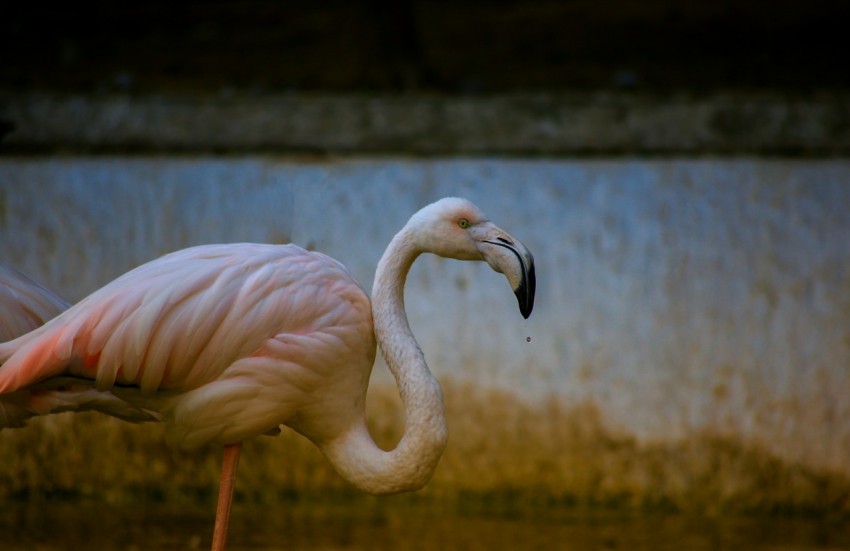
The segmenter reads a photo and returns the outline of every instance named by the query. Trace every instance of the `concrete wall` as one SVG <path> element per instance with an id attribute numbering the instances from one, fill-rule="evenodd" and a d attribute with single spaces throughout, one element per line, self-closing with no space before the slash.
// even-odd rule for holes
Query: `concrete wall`
<path id="1" fill-rule="evenodd" d="M 497 223 L 528 244 L 537 261 L 538 295 L 532 319 L 522 320 L 504 278 L 482 265 L 424 257 L 413 268 L 407 292 L 410 321 L 437 376 L 508 389 L 529 400 L 552 393 L 568 403 L 594 402 L 611 426 L 646 440 L 675 440 L 708 428 L 766 446 L 787 459 L 850 474 L 850 217 L 850 162 L 842 160 L 793 161 L 738 159 L 696 160 L 429 160 L 379 159 L 304 161 L 290 158 L 136 157 L 0 158 L 0 260 L 27 272 L 74 302 L 134 266 L 175 249 L 199 243 L 251 241 L 294 242 L 326 252 L 346 263 L 368 289 L 385 244 L 415 209 L 444 195 L 461 195 L 472 199 Z M 387 381 L 384 368 L 375 377 Z"/>
<path id="2" fill-rule="evenodd" d="M 586 156 L 660 156 L 751 155 L 829 157 L 850 155 L 850 105 L 845 94 L 832 93 L 798 96 L 785 93 L 683 93 L 659 95 L 615 93 L 520 93 L 479 96 L 378 95 L 336 94 L 205 95 L 198 97 L 117 94 L 98 96 L 35 93 L 5 94 L 0 87 L 0 122 L 8 121 L 9 133 L 0 144 L 8 153 L 73 153 L 237 154 L 428 155 L 465 155 L 495 157 Z"/>

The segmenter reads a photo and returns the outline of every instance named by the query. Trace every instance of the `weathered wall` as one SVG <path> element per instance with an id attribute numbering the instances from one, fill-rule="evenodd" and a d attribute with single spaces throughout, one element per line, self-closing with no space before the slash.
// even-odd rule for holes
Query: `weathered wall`
<path id="1" fill-rule="evenodd" d="M 850 155 L 850 103 L 842 93 L 796 96 L 785 93 L 682 93 L 662 95 L 615 93 L 520 93 L 467 97 L 463 96 L 322 94 L 212 95 L 192 97 L 145 95 L 4 94 L 0 87 L 0 122 L 8 121 L 10 132 L 0 148 L 14 154 L 84 153 L 233 154 L 429 155 L 506 157 L 575 156 L 660 156 L 751 155 L 829 157 Z"/>
<path id="2" fill-rule="evenodd" d="M 647 441 L 672 441 L 707 428 L 770 448 L 785 458 L 850 474 L 850 219 L 850 161 L 693 160 L 548 161 L 367 159 L 312 162 L 273 158 L 0 158 L 0 259 L 36 277 L 73 301 L 140 263 L 174 249 L 200 243 L 245 241 L 294 242 L 329 253 L 347 264 L 368 289 L 380 253 L 393 234 L 419 206 L 447 194 L 463 195 L 478 203 L 493 220 L 524 241 L 536 256 L 538 275 L 538 301 L 531 319 L 523 321 L 505 280 L 485 266 L 426 257 L 415 265 L 406 291 L 411 322 L 432 367 L 439 377 L 474 381 L 476 385 L 509 389 L 530 400 L 552 392 L 569 404 L 595 403 L 609 425 Z M 375 377 L 386 382 L 386 372 L 380 368 Z"/>

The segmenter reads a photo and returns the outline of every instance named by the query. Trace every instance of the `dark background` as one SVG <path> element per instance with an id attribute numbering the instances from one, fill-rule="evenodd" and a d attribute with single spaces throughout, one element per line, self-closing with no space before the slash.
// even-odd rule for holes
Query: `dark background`
<path id="1" fill-rule="evenodd" d="M 18 2 L 3 8 L 0 27 L 0 90 L 96 93 L 165 93 L 169 94 L 319 92 L 480 94 L 513 92 L 577 90 L 581 91 L 696 92 L 778 90 L 803 93 L 850 90 L 849 2 L 752 0 L 748 1 L 617 0 L 608 2 L 587 1 L 303 2 L 258 0 L 191 2 L 112 2 L 87 0 L 67 3 Z"/>

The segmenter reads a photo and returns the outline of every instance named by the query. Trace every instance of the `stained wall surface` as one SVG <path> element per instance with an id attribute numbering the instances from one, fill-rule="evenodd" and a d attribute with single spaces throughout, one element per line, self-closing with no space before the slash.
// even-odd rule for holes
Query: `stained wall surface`
<path id="1" fill-rule="evenodd" d="M 645 441 L 673 441 L 707 429 L 762 445 L 788 460 L 850 474 L 850 188 L 850 162 L 843 160 L 642 160 L 348 159 L 313 161 L 271 157 L 57 157 L 0 159 L 0 259 L 38 279 L 73 302 L 135 266 L 175 249 L 203 243 L 253 241 L 296 244 L 328 253 L 347 264 L 366 288 L 370 289 L 376 263 L 393 234 L 418 207 L 445 195 L 466 196 L 533 251 L 537 265 L 537 302 L 531 319 L 523 321 L 505 279 L 482 264 L 423 257 L 413 268 L 406 293 L 410 322 L 436 376 L 509 391 L 528 401 L 554 395 L 568 404 L 594 403 L 609 426 Z M 373 375 L 379 383 L 390 380 L 380 364 Z"/>

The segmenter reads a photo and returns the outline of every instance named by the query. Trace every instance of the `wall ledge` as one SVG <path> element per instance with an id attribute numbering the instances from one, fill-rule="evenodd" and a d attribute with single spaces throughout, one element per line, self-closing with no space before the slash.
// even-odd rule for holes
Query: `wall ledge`
<path id="1" fill-rule="evenodd" d="M 485 96 L 389 95 L 301 95 L 192 97 L 111 95 L 103 96 L 0 92 L 0 155 L 70 153 L 99 154 L 152 154 L 197 153 L 230 154 L 269 153 L 274 154 L 458 156 L 677 156 L 732 155 L 812 157 L 843 157 L 850 154 L 850 101 L 846 95 L 831 93 L 793 96 L 780 93 L 648 96 L 633 94 L 512 94 Z"/>

